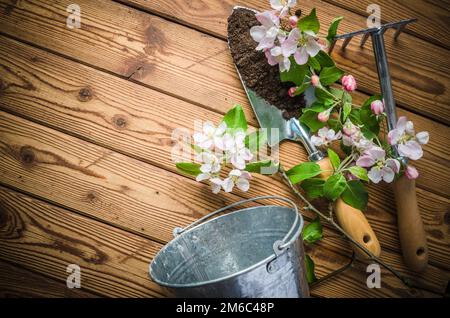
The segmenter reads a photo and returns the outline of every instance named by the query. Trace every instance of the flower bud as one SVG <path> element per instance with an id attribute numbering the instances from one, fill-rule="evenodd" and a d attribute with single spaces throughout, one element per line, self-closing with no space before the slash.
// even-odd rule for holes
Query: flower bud
<path id="1" fill-rule="evenodd" d="M 311 78 L 311 85 L 314 87 L 318 87 L 320 83 L 320 79 L 319 76 L 315 75 L 312 75 Z"/>
<path id="2" fill-rule="evenodd" d="M 408 179 L 412 180 L 416 179 L 419 175 L 419 174 L 416 168 L 412 166 L 408 165 L 405 170 L 405 174 Z"/>
<path id="3" fill-rule="evenodd" d="M 318 120 L 321 122 L 327 122 L 329 118 L 330 114 L 328 110 L 326 111 L 320 112 L 318 115 Z"/>
<path id="4" fill-rule="evenodd" d="M 290 89 L 289 87 L 288 94 L 290 97 L 294 97 L 295 95 L 295 93 L 297 89 L 297 87 L 291 87 Z"/>
<path id="5" fill-rule="evenodd" d="M 380 115 L 384 110 L 384 105 L 382 101 L 380 100 L 376 100 L 371 103 L 371 109 L 372 113 L 376 115 Z"/>
<path id="6" fill-rule="evenodd" d="M 357 129 L 355 125 L 349 120 L 347 120 L 343 127 L 342 132 L 343 130 L 344 135 L 349 136 L 351 136 L 356 133 Z"/>
<path id="7" fill-rule="evenodd" d="M 357 84 L 355 78 L 351 75 L 345 75 L 347 76 L 343 76 L 342 81 L 343 88 L 348 92 L 352 92 L 357 89 Z"/>
<path id="8" fill-rule="evenodd" d="M 298 17 L 294 15 L 294 16 L 289 17 L 289 23 L 292 28 L 293 28 L 297 27 Z"/>

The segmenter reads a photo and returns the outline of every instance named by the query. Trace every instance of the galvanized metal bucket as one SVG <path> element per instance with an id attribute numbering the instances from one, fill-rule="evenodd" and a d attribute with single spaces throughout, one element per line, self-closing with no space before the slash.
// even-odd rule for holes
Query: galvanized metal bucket
<path id="1" fill-rule="evenodd" d="M 148 268 L 152 279 L 167 290 L 170 296 L 181 297 L 206 297 L 223 298 L 234 297 L 238 298 L 279 297 L 301 298 L 310 296 L 305 273 L 303 243 L 299 238 L 303 227 L 303 219 L 299 213 L 296 206 L 290 199 L 274 196 L 263 196 L 238 202 L 222 208 L 207 215 L 183 229 L 177 227 L 174 231 L 175 238 L 164 247 L 155 257 Z M 235 206 L 262 199 L 276 199 L 290 203 L 292 207 L 271 205 L 246 208 L 205 221 L 218 214 Z"/>

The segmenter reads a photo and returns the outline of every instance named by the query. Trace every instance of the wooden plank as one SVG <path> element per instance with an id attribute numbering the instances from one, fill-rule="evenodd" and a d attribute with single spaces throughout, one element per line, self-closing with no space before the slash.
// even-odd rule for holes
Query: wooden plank
<path id="1" fill-rule="evenodd" d="M 386 36 L 386 47 L 388 52 L 394 91 L 397 102 L 406 108 L 448 124 L 448 120 L 439 117 L 448 117 L 450 108 L 447 88 L 450 84 L 448 51 L 442 48 L 408 34 L 403 34 L 399 41 L 393 41 L 390 30 Z M 174 21 L 182 23 L 225 39 L 226 35 L 227 18 L 235 4 L 262 10 L 269 9 L 268 1 L 254 0 L 239 1 L 231 0 L 156 1 L 134 0 L 119 0 L 122 2 L 169 18 Z M 352 73 L 358 80 L 359 88 L 368 93 L 376 93 L 380 92 L 371 44 L 367 44 L 365 49 L 360 49 L 358 41 L 353 40 L 344 53 L 339 50 L 340 43 L 338 43 L 333 55 L 338 65 L 348 72 Z M 319 0 L 307 0 L 299 2 L 299 6 L 304 12 L 308 12 L 316 6 L 322 26 L 322 31 L 326 32 L 325 27 L 329 25 L 334 17 L 339 16 L 345 17 L 340 27 L 340 34 L 358 30 L 366 27 L 366 19 L 357 14 Z"/>
<path id="2" fill-rule="evenodd" d="M 91 141 L 140 159 L 170 171 L 176 172 L 171 156 L 171 134 L 173 129 L 179 127 L 191 130 L 195 119 L 219 121 L 221 117 L 215 113 L 131 83 L 63 59 L 5 38 L 0 38 L 0 74 L 4 81 L 4 92 L 0 97 L 0 108 L 13 112 Z M 448 268 L 450 253 L 443 253 L 447 248 L 449 242 L 445 223 L 448 200 L 423 191 L 419 193 L 420 202 L 430 240 L 431 260 L 440 266 Z M 383 244 L 391 249 L 398 250 L 398 239 L 392 193 L 387 186 L 371 187 L 371 199 L 367 214 Z M 256 176 L 248 193 L 239 195 L 247 198 L 259 195 L 276 193 L 292 197 L 286 186 L 278 179 Z M 284 144 L 281 148 L 281 162 L 288 167 L 308 159 L 303 149 L 294 144 Z M 209 205 L 203 202 L 190 212 L 211 210 L 220 206 L 224 202 L 219 199 Z M 421 170 L 423 175 L 432 174 L 430 185 L 443 177 L 436 169 Z M 92 95 L 88 101 L 80 100 L 79 92 L 88 86 Z M 204 197 L 206 189 L 192 194 L 190 200 L 195 203 L 195 195 Z M 81 156 L 77 159 L 64 159 L 68 161 L 90 161 L 90 157 Z M 117 126 L 117 118 L 126 118 L 125 125 Z M 448 128 L 442 126 L 435 133 L 444 133 Z M 179 225 L 172 222 L 167 229 L 170 236 L 170 228 Z M 98 157 L 92 156 L 93 164 L 101 157 L 102 151 Z M 38 191 L 38 195 L 45 197 L 49 194 Z M 113 188 L 120 188 L 124 185 L 118 182 Z M 17 187 L 25 187 L 20 183 L 13 183 Z M 443 134 L 440 141 L 448 141 Z M 52 200 L 61 200 L 51 195 Z M 433 148 L 444 148 L 439 144 Z M 77 203 L 73 208 L 81 209 Z M 148 177 L 154 178 L 156 172 Z M 132 164 L 129 169 L 135 169 Z M 201 186 L 197 183 L 194 188 Z"/>
<path id="3" fill-rule="evenodd" d="M 3 81 L 0 98 L 0 107 L 21 115 L 84 137 L 97 143 L 108 146 L 163 167 L 173 166 L 170 161 L 172 131 L 177 127 L 193 130 L 195 120 L 212 120 L 217 122 L 221 119 L 218 114 L 154 91 L 150 91 L 139 86 L 116 78 L 30 47 L 0 36 L 2 56 L 0 62 L 3 66 L 0 70 Z M 401 111 L 400 115 L 406 115 L 416 123 L 416 129 L 429 131 L 431 135 L 430 143 L 425 147 L 425 157 L 417 163 L 422 175 L 418 182 L 418 186 L 445 196 L 449 195 L 450 182 L 446 176 L 450 171 L 448 160 L 450 156 L 450 141 L 447 137 L 450 133 L 450 128 L 435 123 L 409 112 Z M 295 164 L 299 162 L 299 156 L 293 156 L 287 147 L 286 155 L 286 163 Z M 360 103 L 365 95 L 355 94 L 355 100 Z M 306 160 L 303 154 L 300 159 Z M 117 125 L 118 120 L 123 126 Z M 246 104 L 247 111 L 251 111 Z"/>
<path id="4" fill-rule="evenodd" d="M 28 269 L 37 270 L 56 279 L 65 281 L 67 273 L 65 271 L 67 264 L 75 263 L 81 266 L 81 283 L 83 287 L 106 296 L 123 297 L 161 296 L 160 291 L 150 280 L 147 275 L 147 264 L 153 257 L 161 245 L 111 227 L 76 214 L 50 205 L 0 186 L 0 192 L 2 220 L 12 220 L 8 223 L 1 222 L 0 240 L 3 247 L 0 251 L 0 258 L 6 258 Z M 340 290 L 338 297 L 401 297 L 410 296 L 431 297 L 436 296 L 432 293 L 414 289 L 408 291 L 394 278 L 383 271 L 383 285 L 381 289 L 368 289 L 365 285 L 365 265 L 352 271 L 327 283 L 330 288 L 312 289 L 313 296 L 328 297 L 334 295 Z M 347 263 L 347 258 L 318 246 L 311 253 L 317 262 L 317 272 L 320 276 Z M 353 278 L 355 274 L 359 278 L 355 282 Z"/>
<path id="5" fill-rule="evenodd" d="M 147 236 L 158 241 L 169 241 L 172 237 L 172 229 L 178 226 L 185 226 L 206 213 L 238 200 L 234 194 L 212 196 L 208 186 L 120 154 L 24 120 L 0 111 L 0 121 L 1 151 L 0 182 L 23 190 L 75 210 L 81 211 L 103 221 L 125 227 L 127 229 Z"/>
<path id="6" fill-rule="evenodd" d="M 0 21 L 2 32 L 126 77 L 209 108 L 227 109 L 233 101 L 244 103 L 246 98 L 232 63 L 226 42 L 157 17 L 131 9 L 119 4 L 102 1 L 93 2 L 84 0 L 78 2 L 83 11 L 84 22 L 81 29 L 73 30 L 66 27 L 66 8 L 70 1 L 66 0 L 57 3 L 51 0 L 22 2 L 19 7 L 8 0 L 0 0 Z M 448 87 L 450 72 L 447 51 L 405 34 L 394 47 L 391 39 L 387 41 L 394 87 L 398 102 L 407 108 L 449 124 L 449 93 Z M 334 55 L 339 65 L 356 76 L 362 89 L 371 92 L 379 92 L 378 83 L 370 46 L 362 51 L 353 41 L 344 53 L 337 50 Z M 342 24 L 342 32 L 349 31 L 365 26 L 365 20 L 360 16 L 322 2 L 320 14 L 324 22 L 329 22 L 335 15 L 344 14 L 348 19 Z M 202 13 L 225 21 L 232 4 L 229 0 L 221 11 L 211 11 L 199 0 L 192 2 L 207 11 Z M 305 10 L 318 4 L 315 0 L 301 2 Z M 178 1 L 179 8 L 174 12 L 182 12 L 188 2 Z M 252 0 L 245 4 L 259 8 L 263 3 Z M 157 2 L 153 1 L 144 3 L 151 5 Z M 190 24 L 197 23 L 191 20 Z"/>
<path id="7" fill-rule="evenodd" d="M 111 151 L 105 156 L 105 150 L 99 147 L 0 111 L 0 158 L 3 164 L 0 168 L 0 182 L 54 202 L 92 217 L 161 242 L 170 241 L 172 229 L 176 226 L 184 226 L 202 215 L 204 211 L 212 210 L 238 200 L 234 194 L 211 196 L 208 187 L 185 178 Z M 445 281 L 448 272 L 432 266 L 421 276 L 402 268 L 414 280 L 437 275 L 434 279 L 427 278 L 426 281 Z M 333 253 L 347 254 L 348 246 L 341 243 L 340 248 Z M 289 192 L 280 187 L 276 193 L 289 197 Z M 433 286 L 437 292 L 442 292 L 442 283 Z M 254 189 L 262 189 L 270 183 L 265 182 Z M 385 249 L 384 253 L 391 255 L 395 253 Z"/>
<path id="8" fill-rule="evenodd" d="M 417 0 L 413 1 L 403 0 L 380 0 L 375 3 L 381 7 L 381 16 L 383 23 L 385 23 L 410 18 L 418 18 L 417 22 L 408 26 L 405 32 L 410 33 L 427 41 L 444 47 L 450 50 L 450 34 L 444 30 L 448 30 L 450 18 L 449 4 L 441 0 Z M 366 17 L 370 14 L 366 12 L 367 6 L 374 2 L 369 0 L 359 1 L 349 0 L 345 1 L 325 0 L 325 1 L 354 12 Z"/>
<path id="9" fill-rule="evenodd" d="M 157 243 L 59 208 L 54 207 L 13 191 L 0 187 L 0 197 L 1 227 L 0 238 L 2 246 L 0 250 L 0 258 L 18 264 L 26 269 L 42 273 L 65 284 L 68 274 L 65 270 L 70 263 L 80 266 L 81 272 L 81 285 L 83 289 L 102 295 L 112 297 L 153 297 L 162 295 L 162 289 L 148 278 L 148 263 L 162 246 Z"/>
<path id="10" fill-rule="evenodd" d="M 67 288 L 66 284 L 30 271 L 0 260 L 0 297 L 3 298 L 81 298 L 94 298 L 98 296 L 83 289 L 71 289 Z"/>

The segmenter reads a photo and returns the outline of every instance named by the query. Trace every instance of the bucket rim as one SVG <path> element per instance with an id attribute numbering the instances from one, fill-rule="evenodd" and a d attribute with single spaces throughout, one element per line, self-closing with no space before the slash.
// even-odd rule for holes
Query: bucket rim
<path id="1" fill-rule="evenodd" d="M 192 288 L 204 286 L 215 283 L 221 282 L 249 272 L 262 265 L 268 263 L 287 252 L 287 251 L 299 238 L 304 225 L 304 220 L 301 213 L 297 213 L 299 217 L 297 221 L 299 225 L 297 231 L 293 233 L 292 237 L 297 237 L 280 255 L 276 256 L 275 251 L 264 259 L 250 266 L 232 274 L 207 281 L 184 284 L 167 283 L 155 278 L 153 274 L 152 265 L 157 258 L 166 248 L 185 234 L 195 230 L 200 227 L 212 221 L 250 210 L 271 207 L 283 208 L 295 212 L 294 208 L 285 206 L 273 205 L 265 205 L 263 206 L 258 206 L 241 209 L 216 217 L 203 223 L 201 223 L 187 230 L 174 238 L 163 247 L 155 256 L 149 265 L 149 274 L 151 279 L 160 286 L 171 288 Z"/>

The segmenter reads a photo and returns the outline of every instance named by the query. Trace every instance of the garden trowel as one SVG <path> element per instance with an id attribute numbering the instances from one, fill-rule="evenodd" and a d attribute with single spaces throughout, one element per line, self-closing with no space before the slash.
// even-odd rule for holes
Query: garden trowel
<path id="1" fill-rule="evenodd" d="M 393 189 L 396 201 L 399 233 L 403 256 L 405 263 L 413 270 L 421 272 L 426 269 L 428 261 L 428 251 L 426 237 L 423 224 L 417 202 L 415 184 L 415 180 L 410 180 L 404 175 L 396 180 L 393 185 Z M 371 37 L 381 90 L 385 106 L 387 118 L 387 124 L 389 131 L 395 128 L 397 121 L 396 109 L 384 41 L 384 35 L 386 30 L 391 29 L 396 29 L 393 39 L 397 39 L 400 34 L 405 28 L 407 24 L 417 21 L 417 19 L 408 19 L 382 25 L 378 27 L 366 29 L 338 36 L 335 39 L 330 47 L 330 54 L 336 41 L 340 39 L 344 40 L 341 49 L 345 49 L 353 37 L 357 35 L 363 35 L 359 46 L 363 47 L 369 36 Z M 407 163 L 405 158 L 399 156 L 395 147 L 392 148 L 394 152 L 401 161 Z"/>
<path id="2" fill-rule="evenodd" d="M 309 160 L 318 163 L 324 171 L 319 177 L 326 179 L 332 174 L 333 168 L 328 157 L 311 142 L 309 129 L 295 118 L 287 119 L 283 117 L 282 111 L 259 96 L 251 89 L 247 87 L 241 76 L 239 69 L 236 67 L 238 73 L 251 105 L 254 111 L 261 128 L 266 129 L 268 134 L 268 146 L 274 147 L 284 140 L 300 141 L 303 145 L 309 155 Z M 335 206 L 335 214 L 340 225 L 353 239 L 375 255 L 379 257 L 381 250 L 380 245 L 378 240 L 370 225 L 362 212 L 345 203 L 342 199 L 337 199 Z M 305 98 L 307 106 L 311 105 L 315 101 L 314 89 L 308 89 L 305 93 Z M 366 254 L 358 248 L 355 248 L 359 255 L 366 256 Z M 235 7 L 233 11 L 241 7 Z"/>

